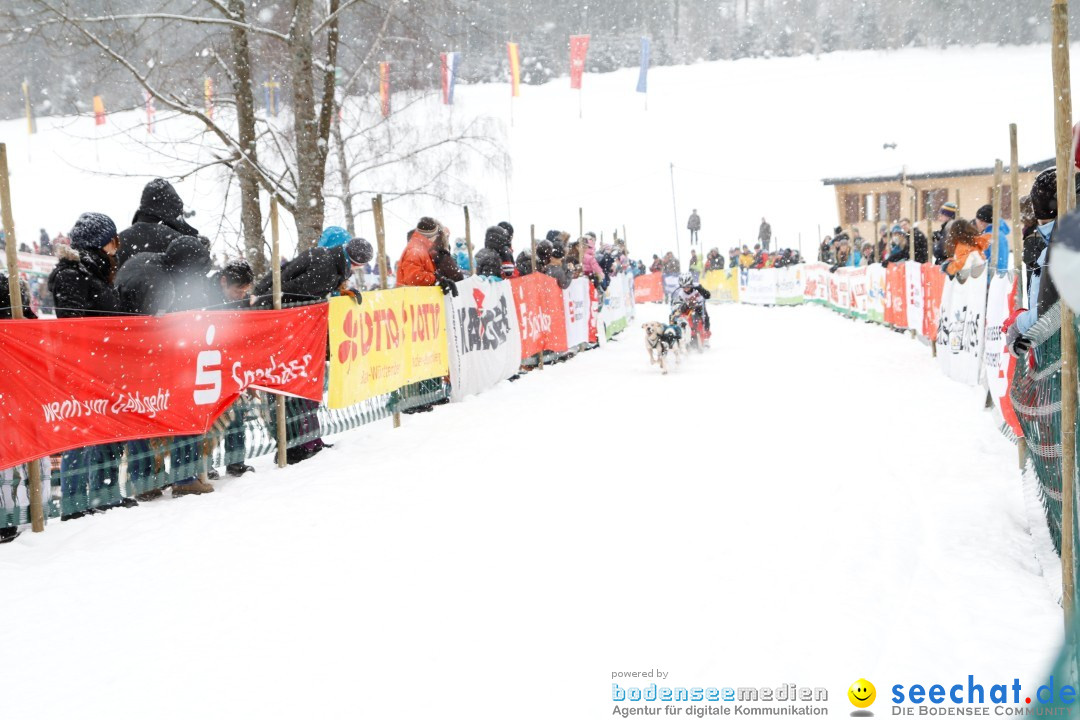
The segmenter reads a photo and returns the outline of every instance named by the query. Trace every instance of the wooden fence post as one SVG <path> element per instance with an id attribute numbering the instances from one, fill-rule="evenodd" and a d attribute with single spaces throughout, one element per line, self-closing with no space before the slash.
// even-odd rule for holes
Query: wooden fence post
<path id="1" fill-rule="evenodd" d="M 273 305 L 275 310 L 280 310 L 282 306 L 281 271 L 279 235 L 279 224 L 278 203 L 276 197 L 271 194 L 270 203 L 270 219 L 272 242 L 272 256 L 271 261 Z M 276 394 L 275 399 L 275 410 L 277 421 L 277 466 L 284 468 L 287 464 L 287 434 L 285 404 L 285 399 L 284 395 Z"/>
<path id="2" fill-rule="evenodd" d="M 382 195 L 378 194 L 372 201 L 378 251 L 379 255 L 380 288 L 386 291 L 388 283 L 387 279 L 389 271 L 388 266 L 388 259 L 386 255 L 385 230 Z M 393 416 L 393 428 L 399 428 L 401 424 L 400 412 L 394 411 Z M 471 260 L 471 242 L 469 238 L 468 212 L 466 207 L 466 236 L 470 251 L 470 262 Z"/>
<path id="3" fill-rule="evenodd" d="M 470 275 L 476 275 L 473 246 L 471 239 L 471 228 L 470 215 L 468 206 L 464 206 L 465 230 L 465 235 L 470 267 Z"/>
<path id="4" fill-rule="evenodd" d="M 6 242 L 6 252 L 10 305 L 13 319 L 24 319 L 17 255 L 17 243 L 10 194 L 10 184 L 6 144 L 0 142 L 0 207 Z M 41 490 L 41 477 L 39 460 L 34 460 L 27 464 L 27 478 L 32 531 L 36 533 L 45 530 L 43 500 Z"/>

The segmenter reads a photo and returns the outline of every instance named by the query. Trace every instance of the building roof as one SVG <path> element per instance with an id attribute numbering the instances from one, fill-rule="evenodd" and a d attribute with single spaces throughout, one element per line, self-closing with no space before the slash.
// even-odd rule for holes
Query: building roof
<path id="1" fill-rule="evenodd" d="M 993 175 L 994 171 L 993 167 L 987 168 L 975 168 L 959 170 L 917 173 L 915 172 L 906 174 L 909 180 L 924 180 L 945 179 L 959 177 Z M 902 173 L 896 173 L 891 175 L 879 176 L 861 176 L 837 178 L 826 178 L 822 180 L 824 185 L 844 185 L 862 183 L 880 183 L 898 181 L 902 178 Z M 1027 165 L 1020 165 L 1019 172 L 1039 172 L 1055 166 L 1055 159 L 1052 158 Z M 1005 166 L 1004 171 L 1006 175 L 1010 172 L 1010 168 Z"/>

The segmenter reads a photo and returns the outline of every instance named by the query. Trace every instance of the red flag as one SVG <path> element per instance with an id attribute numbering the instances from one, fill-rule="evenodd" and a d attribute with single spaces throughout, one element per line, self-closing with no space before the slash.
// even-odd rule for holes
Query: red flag
<path id="1" fill-rule="evenodd" d="M 381 111 L 383 117 L 389 117 L 390 113 L 390 87 L 389 62 L 382 62 L 379 64 L 380 82 L 380 91 Z"/>
<path id="2" fill-rule="evenodd" d="M 93 103 L 93 107 L 95 115 L 95 125 L 102 125 L 106 123 L 105 110 L 102 98 L 99 96 L 94 96 Z"/>
<path id="3" fill-rule="evenodd" d="M 507 44 L 511 76 L 512 97 L 519 97 L 520 73 L 520 64 L 519 47 L 517 43 L 509 42 Z"/>
<path id="4" fill-rule="evenodd" d="M 585 61 L 589 44 L 590 35 L 576 35 L 570 37 L 571 61 L 571 89 L 581 89 L 582 77 L 585 66 Z"/>

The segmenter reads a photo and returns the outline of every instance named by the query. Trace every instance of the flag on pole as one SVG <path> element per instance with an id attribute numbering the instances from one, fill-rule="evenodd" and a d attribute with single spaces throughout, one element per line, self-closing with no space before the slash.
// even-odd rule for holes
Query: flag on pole
<path id="1" fill-rule="evenodd" d="M 281 86 L 273 77 L 263 84 L 266 112 L 268 116 L 278 117 L 278 110 L 277 95 L 276 90 Z"/>
<path id="2" fill-rule="evenodd" d="M 519 47 L 518 43 L 508 42 L 507 44 L 511 77 L 512 97 L 519 97 L 520 75 L 520 70 Z"/>
<path id="3" fill-rule="evenodd" d="M 383 117 L 389 117 L 390 113 L 390 87 L 389 62 L 380 62 L 379 66 L 380 80 L 380 91 L 381 111 Z"/>
<path id="4" fill-rule="evenodd" d="M 214 107 L 213 100 L 213 80 L 209 77 L 204 77 L 204 107 L 205 113 L 208 118 L 213 118 Z"/>
<path id="5" fill-rule="evenodd" d="M 448 52 L 446 53 L 441 53 L 441 70 L 442 92 L 443 104 L 453 105 L 453 100 L 457 69 L 460 62 L 460 52 Z"/>
<path id="6" fill-rule="evenodd" d="M 24 95 L 25 109 L 28 125 L 28 134 L 36 134 L 36 120 L 33 114 L 30 96 L 28 81 L 24 80 L 22 84 L 22 90 Z"/>
<path id="7" fill-rule="evenodd" d="M 647 93 L 647 77 L 650 60 L 650 41 L 648 37 L 642 37 L 641 40 L 639 77 L 637 85 L 636 91 L 640 93 Z"/>
<path id="8" fill-rule="evenodd" d="M 153 97 L 149 92 L 145 92 L 145 105 L 147 128 L 148 134 L 154 134 L 154 125 L 156 110 Z"/>
<path id="9" fill-rule="evenodd" d="M 105 110 L 102 98 L 96 95 L 93 99 L 93 107 L 95 115 L 95 125 L 103 125 L 106 121 Z"/>
<path id="10" fill-rule="evenodd" d="M 571 63 L 571 89 L 581 89 L 582 77 L 585 66 L 585 61 L 589 43 L 590 35 L 575 35 L 570 37 Z"/>

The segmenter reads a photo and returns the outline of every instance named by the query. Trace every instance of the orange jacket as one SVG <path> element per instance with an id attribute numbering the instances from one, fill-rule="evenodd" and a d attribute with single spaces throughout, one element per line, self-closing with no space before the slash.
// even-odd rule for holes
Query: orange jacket
<path id="1" fill-rule="evenodd" d="M 396 280 L 397 286 L 432 286 L 436 284 L 435 266 L 430 253 L 434 241 L 415 230 L 410 236 L 407 246 L 399 262 Z"/>
<path id="2" fill-rule="evenodd" d="M 969 255 L 974 252 L 984 253 L 990 244 L 990 236 L 987 232 L 975 237 L 973 243 L 956 242 L 952 260 L 947 266 L 946 271 L 950 276 L 954 276 L 964 267 Z"/>

